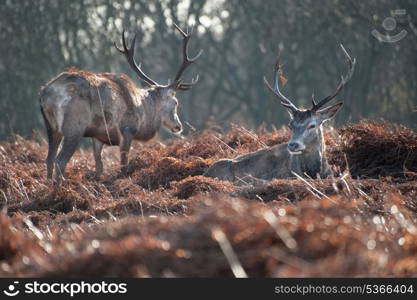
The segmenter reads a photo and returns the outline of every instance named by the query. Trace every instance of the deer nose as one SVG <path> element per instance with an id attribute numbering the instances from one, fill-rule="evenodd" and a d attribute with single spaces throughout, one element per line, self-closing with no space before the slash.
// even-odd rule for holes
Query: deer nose
<path id="1" fill-rule="evenodd" d="M 290 143 L 289 142 L 288 147 L 289 151 L 294 152 L 300 151 L 301 147 L 302 146 L 298 143 L 294 142 Z"/>
<path id="2" fill-rule="evenodd" d="M 174 127 L 174 131 L 177 132 L 181 131 L 182 130 L 182 126 L 180 125 L 178 125 Z"/>

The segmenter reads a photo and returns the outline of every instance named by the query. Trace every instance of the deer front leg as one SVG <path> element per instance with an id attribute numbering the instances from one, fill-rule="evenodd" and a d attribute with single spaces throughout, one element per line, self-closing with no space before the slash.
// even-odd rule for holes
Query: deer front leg
<path id="1" fill-rule="evenodd" d="M 267 180 L 260 178 L 255 177 L 249 174 L 241 178 L 237 177 L 235 181 L 235 185 L 240 186 L 250 185 L 255 186 L 262 186 L 270 182 L 270 180 Z"/>
<path id="2" fill-rule="evenodd" d="M 92 139 L 93 145 L 94 155 L 96 166 L 96 173 L 95 175 L 97 179 L 99 179 L 103 171 L 103 166 L 102 159 L 101 155 L 103 147 L 104 144 L 100 141 L 94 138 Z"/>
<path id="3" fill-rule="evenodd" d="M 126 133 L 122 135 L 122 140 L 120 145 L 121 165 L 121 172 L 124 176 L 125 175 L 127 174 L 128 160 L 128 154 L 131 146 L 132 140 L 132 135 L 128 133 Z"/>

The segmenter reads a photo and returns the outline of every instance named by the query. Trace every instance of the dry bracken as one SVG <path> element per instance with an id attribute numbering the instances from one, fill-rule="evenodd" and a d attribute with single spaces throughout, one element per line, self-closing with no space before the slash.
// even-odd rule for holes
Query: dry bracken
<path id="1" fill-rule="evenodd" d="M 106 148 L 105 162 L 106 170 L 101 180 L 95 180 L 92 171 L 92 151 L 84 149 L 76 153 L 68 166 L 68 178 L 58 187 L 47 181 L 44 160 L 48 149 L 45 142 L 16 137 L 10 142 L 0 143 L 0 276 L 131 276 L 226 277 L 235 276 L 222 249 L 220 235 L 229 242 L 244 272 L 250 277 L 349 276 L 417 276 L 416 254 L 417 246 L 417 140 L 414 130 L 388 124 L 363 121 L 357 124 L 351 124 L 326 137 L 329 161 L 338 176 L 333 179 L 275 180 L 262 185 L 237 187 L 227 182 L 201 176 L 207 168 L 219 159 L 233 157 L 286 141 L 289 133 L 284 129 L 269 131 L 262 129 L 252 132 L 236 126 L 224 134 L 209 130 L 194 134 L 186 139 L 133 145 L 127 178 L 119 175 L 117 149 Z"/>

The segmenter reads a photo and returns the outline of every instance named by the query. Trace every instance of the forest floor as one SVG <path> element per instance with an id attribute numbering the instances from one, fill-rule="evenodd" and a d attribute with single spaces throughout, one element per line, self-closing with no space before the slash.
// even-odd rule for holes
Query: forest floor
<path id="1" fill-rule="evenodd" d="M 290 133 L 285 129 L 268 131 L 264 127 L 252 132 L 237 126 L 225 133 L 216 128 L 195 133 L 184 139 L 133 145 L 127 178 L 119 174 L 118 147 L 109 147 L 104 150 L 105 173 L 100 180 L 93 179 L 94 161 L 91 150 L 78 150 L 67 167 L 68 180 L 58 185 L 47 180 L 45 162 L 47 146 L 39 137 L 29 140 L 16 136 L 13 141 L 0 143 L 0 276 L 84 276 L 185 277 L 221 277 L 244 276 L 254 277 L 417 276 L 417 133 L 410 129 L 389 124 L 365 121 L 336 130 L 327 129 L 326 136 L 328 158 L 337 177 L 321 180 L 276 180 L 257 186 L 235 186 L 230 183 L 201 176 L 208 167 L 220 158 L 229 158 L 287 141 Z"/>

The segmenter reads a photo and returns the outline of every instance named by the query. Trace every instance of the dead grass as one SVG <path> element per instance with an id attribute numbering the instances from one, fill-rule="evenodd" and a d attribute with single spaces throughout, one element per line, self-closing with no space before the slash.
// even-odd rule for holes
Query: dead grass
<path id="1" fill-rule="evenodd" d="M 69 180 L 58 186 L 45 179 L 46 144 L 17 137 L 13 142 L 0 144 L 0 276 L 106 276 L 203 277 L 234 276 L 225 251 L 233 251 L 239 260 L 234 262 L 251 277 L 332 276 L 417 276 L 416 254 L 417 248 L 417 134 L 409 129 L 384 123 L 363 122 L 347 126 L 325 137 L 330 161 L 339 176 L 323 180 L 275 180 L 265 185 L 236 187 L 229 183 L 201 176 L 210 165 L 220 158 L 228 158 L 286 141 L 289 135 L 285 129 L 269 131 L 262 128 L 254 132 L 235 126 L 225 135 L 209 129 L 183 140 L 173 140 L 166 143 L 134 144 L 127 178 L 121 178 L 118 172 L 118 149 L 105 149 L 105 175 L 98 181 L 92 179 L 93 162 L 91 150 L 78 151 L 68 166 Z M 224 243 L 231 243 L 232 249 L 224 247 Z"/>

